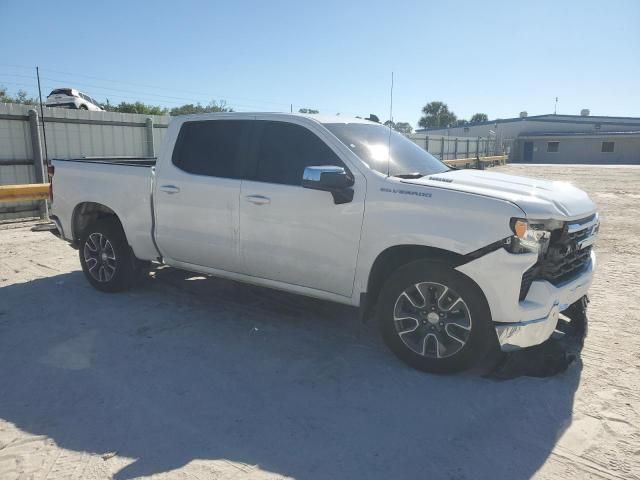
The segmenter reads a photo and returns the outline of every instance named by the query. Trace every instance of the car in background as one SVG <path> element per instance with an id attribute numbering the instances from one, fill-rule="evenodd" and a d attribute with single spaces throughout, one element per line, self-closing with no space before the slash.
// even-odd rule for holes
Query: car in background
<path id="1" fill-rule="evenodd" d="M 103 110 L 95 99 L 75 89 L 69 88 L 60 88 L 52 90 L 46 100 L 46 107 L 52 107 L 99 111 L 103 111 Z"/>

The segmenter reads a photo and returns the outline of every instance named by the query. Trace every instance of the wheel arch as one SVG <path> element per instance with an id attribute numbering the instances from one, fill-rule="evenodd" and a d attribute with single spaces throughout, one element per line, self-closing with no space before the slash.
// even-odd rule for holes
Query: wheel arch
<path id="1" fill-rule="evenodd" d="M 406 244 L 389 247 L 378 254 L 372 265 L 368 275 L 366 295 L 366 301 L 359 307 L 363 309 L 362 318 L 367 318 L 371 312 L 375 309 L 380 292 L 385 281 L 391 274 L 394 271 L 402 266 L 417 260 L 435 260 L 444 262 L 454 267 L 462 264 L 466 262 L 465 256 L 448 250 L 422 245 Z"/>
<path id="2" fill-rule="evenodd" d="M 105 205 L 94 202 L 82 202 L 75 207 L 72 215 L 71 234 L 73 238 L 73 242 L 77 244 L 82 236 L 86 228 L 95 222 L 102 219 L 111 218 L 115 220 L 124 231 L 123 225 L 115 211 Z"/>

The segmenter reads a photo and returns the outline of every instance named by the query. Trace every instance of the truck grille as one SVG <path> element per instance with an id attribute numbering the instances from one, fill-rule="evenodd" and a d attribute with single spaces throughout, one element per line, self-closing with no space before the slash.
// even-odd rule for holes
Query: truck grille
<path id="1" fill-rule="evenodd" d="M 552 233 L 547 251 L 539 258 L 538 262 L 523 274 L 520 292 L 520 302 L 526 297 L 533 281 L 538 280 L 546 280 L 554 285 L 558 285 L 570 280 L 579 275 L 585 268 L 590 260 L 592 248 L 599 226 L 598 216 L 594 215 L 577 221 L 566 223 L 563 229 L 557 230 Z"/>
<path id="2" fill-rule="evenodd" d="M 547 262 L 543 262 L 541 272 L 541 278 L 548 280 L 551 284 L 557 285 L 572 278 L 582 271 L 589 261 L 592 247 L 588 246 L 580 250 L 574 251 L 564 256 L 558 264 L 547 264 Z"/>

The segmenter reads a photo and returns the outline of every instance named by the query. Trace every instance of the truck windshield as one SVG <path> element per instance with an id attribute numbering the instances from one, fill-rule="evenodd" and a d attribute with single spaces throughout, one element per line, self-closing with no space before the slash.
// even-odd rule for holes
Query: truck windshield
<path id="1" fill-rule="evenodd" d="M 371 168 L 386 175 L 388 172 L 390 176 L 408 176 L 415 177 L 440 173 L 450 170 L 447 166 L 401 134 L 392 130 L 385 126 L 377 124 L 354 123 L 348 124 L 333 123 L 325 125 L 333 134 Z"/>

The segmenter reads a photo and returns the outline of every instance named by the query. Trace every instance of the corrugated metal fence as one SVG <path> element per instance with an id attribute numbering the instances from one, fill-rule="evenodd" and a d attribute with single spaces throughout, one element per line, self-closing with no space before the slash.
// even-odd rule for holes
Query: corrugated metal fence
<path id="1" fill-rule="evenodd" d="M 44 108 L 44 117 L 48 158 L 65 158 L 87 156 L 153 156 L 158 152 L 171 117 L 51 108 Z M 0 104 L 0 185 L 39 183 L 46 179 L 46 173 L 43 169 L 42 159 L 45 151 L 42 130 L 42 120 L 39 107 L 14 104 Z M 43 202 L 0 203 L 0 221 L 10 219 L 40 216 Z"/>
<path id="2" fill-rule="evenodd" d="M 408 134 L 408 138 L 418 145 L 423 148 L 436 157 L 443 161 L 448 160 L 467 158 L 485 157 L 504 154 L 502 145 L 493 138 L 477 137 L 429 136 L 423 133 Z"/>
<path id="3" fill-rule="evenodd" d="M 50 108 L 44 108 L 44 119 L 48 159 L 89 156 L 154 156 L 159 151 L 170 117 Z M 45 152 L 41 118 L 38 107 L 14 104 L 0 104 L 0 185 L 39 183 L 46 181 L 46 173 L 43 162 Z M 481 157 L 503 154 L 502 149 L 494 139 L 477 137 L 428 136 L 424 134 L 411 134 L 408 138 L 441 160 Z M 45 202 L 0 203 L 0 221 L 41 215 Z"/>

